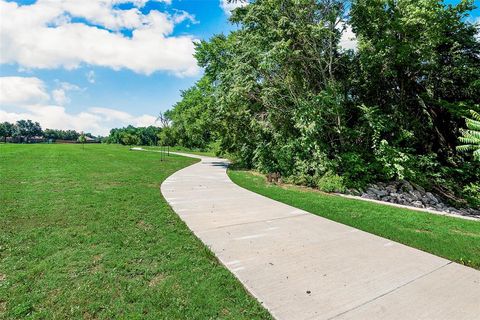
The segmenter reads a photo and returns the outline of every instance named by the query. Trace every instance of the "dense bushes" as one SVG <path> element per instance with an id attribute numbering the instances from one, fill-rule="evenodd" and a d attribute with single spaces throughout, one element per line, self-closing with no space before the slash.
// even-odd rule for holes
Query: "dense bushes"
<path id="1" fill-rule="evenodd" d="M 130 125 L 128 127 L 122 128 L 115 128 L 110 130 L 109 136 L 102 141 L 108 143 L 113 143 L 127 145 L 157 145 L 159 139 L 158 135 L 160 134 L 161 130 L 160 128 L 152 126 L 146 127 L 134 127 Z"/>
<path id="2" fill-rule="evenodd" d="M 257 0 L 232 12 L 231 21 L 239 27 L 227 36 L 221 35 L 197 44 L 196 55 L 199 65 L 205 69 L 205 75 L 194 87 L 183 92 L 182 99 L 171 111 L 173 141 L 188 147 L 207 148 L 211 144 L 243 165 L 264 172 L 278 172 L 287 180 L 324 189 L 341 191 L 345 187 L 361 187 L 372 181 L 406 179 L 438 192 L 455 202 L 460 195 L 475 204 L 480 174 L 480 163 L 474 161 L 471 153 L 457 154 L 456 146 L 469 109 L 480 111 L 480 46 L 477 27 L 466 18 L 473 7 L 473 1 L 464 1 L 455 7 L 436 0 L 352 0 L 348 14 L 343 0 Z M 346 28 L 352 28 L 358 40 L 357 50 L 345 50 L 340 47 L 341 36 Z"/>

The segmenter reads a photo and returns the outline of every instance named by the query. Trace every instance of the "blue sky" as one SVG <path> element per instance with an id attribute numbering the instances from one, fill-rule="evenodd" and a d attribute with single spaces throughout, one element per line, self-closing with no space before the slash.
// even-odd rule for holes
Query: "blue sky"
<path id="1" fill-rule="evenodd" d="M 233 28 L 227 21 L 230 7 L 226 8 L 223 0 L 62 0 L 10 1 L 0 0 L 1 24 L 0 35 L 1 41 L 0 70 L 1 88 L 0 121 L 15 121 L 21 118 L 29 118 L 40 122 L 44 127 L 64 129 L 70 128 L 105 135 L 110 128 L 130 124 L 142 126 L 153 124 L 158 112 L 168 110 L 180 97 L 180 91 L 189 87 L 200 78 L 202 71 L 194 64 L 192 40 L 207 39 L 218 33 L 226 33 Z M 480 14 L 478 8 L 473 14 L 476 19 Z M 449 0 L 449 4 L 457 0 Z"/>
<path id="2" fill-rule="evenodd" d="M 71 0 L 0 1 L 2 50 L 0 71 L 2 95 L 0 115 L 0 121 L 14 121 L 24 116 L 40 122 L 44 127 L 67 128 L 90 131 L 96 134 L 106 134 L 111 127 L 127 125 L 152 125 L 157 114 L 168 109 L 180 99 L 180 92 L 194 84 L 203 74 L 192 56 L 193 48 L 192 42 L 209 38 L 216 33 L 226 33 L 233 28 L 228 22 L 229 7 L 220 0 L 91 0 L 87 1 Z M 134 12 L 131 16 L 122 16 L 128 11 Z M 114 37 L 96 32 L 107 32 Z"/>
<path id="3" fill-rule="evenodd" d="M 86 107 L 92 106 L 118 109 L 140 115 L 144 113 L 155 115 L 159 111 L 169 109 L 180 97 L 180 90 L 188 88 L 200 77 L 200 73 L 192 76 L 179 77 L 167 72 L 158 71 L 148 75 L 140 74 L 129 69 L 115 70 L 107 67 L 83 65 L 74 70 L 67 70 L 63 68 L 45 69 L 32 69 L 20 72 L 18 64 L 2 64 L 0 73 L 2 76 L 9 75 L 32 76 L 40 78 L 51 88 L 55 87 L 57 81 L 64 81 L 80 86 L 84 91 L 74 91 L 69 93 L 71 101 L 68 105 L 68 109 L 75 113 L 81 111 Z M 174 9 L 181 10 L 194 14 L 198 23 L 184 22 L 175 26 L 172 36 L 187 34 L 199 39 L 207 39 L 217 33 L 227 32 L 231 28 L 227 20 L 227 15 L 220 6 L 218 0 L 173 0 L 171 5 L 149 2 L 141 11 L 146 12 L 155 9 L 166 10 L 170 11 Z M 86 74 L 92 71 L 94 72 L 94 83 L 89 83 Z M 18 1 L 18 3 L 31 2 L 33 1 Z M 122 32 L 127 35 L 128 30 Z"/>

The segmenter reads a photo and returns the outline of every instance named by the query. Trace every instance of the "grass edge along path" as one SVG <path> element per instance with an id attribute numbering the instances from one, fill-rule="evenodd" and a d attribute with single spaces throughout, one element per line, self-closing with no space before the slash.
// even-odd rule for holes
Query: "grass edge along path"
<path id="1" fill-rule="evenodd" d="M 167 151 L 167 150 L 171 152 L 177 152 L 196 155 L 210 157 L 215 157 L 215 153 L 211 151 L 201 151 L 197 149 L 190 149 L 183 147 L 176 146 L 174 147 L 147 146 L 139 146 L 146 150 L 153 150 L 157 151 L 161 150 L 165 152 Z"/>
<path id="2" fill-rule="evenodd" d="M 270 319 L 268 312 L 216 258 L 212 252 L 193 234 L 160 194 L 160 183 L 174 172 L 199 160 L 172 155 L 161 162 L 159 153 L 128 151 L 128 147 L 109 145 L 86 145 L 84 151 L 80 145 L 9 145 L 0 145 L 0 319 L 32 318 L 37 319 L 70 318 L 100 319 Z"/>
<path id="3" fill-rule="evenodd" d="M 425 251 L 480 270 L 480 221 L 475 221 L 417 211 L 348 198 L 322 193 L 313 189 L 288 185 L 274 185 L 267 182 L 264 176 L 249 171 L 229 169 L 228 174 L 232 181 L 241 187 L 275 200 L 343 224 Z"/>

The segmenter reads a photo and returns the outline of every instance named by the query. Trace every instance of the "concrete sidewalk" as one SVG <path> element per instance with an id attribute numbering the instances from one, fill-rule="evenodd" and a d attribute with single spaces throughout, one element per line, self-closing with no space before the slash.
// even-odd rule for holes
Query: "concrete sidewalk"
<path id="1" fill-rule="evenodd" d="M 276 319 L 480 319 L 480 272 L 424 252 L 314 215 L 243 189 L 231 182 L 226 173 L 226 162 L 220 159 L 189 155 L 203 160 L 177 172 L 164 181 L 161 187 L 162 194 L 189 227 L 215 254 L 222 262 L 271 313 Z"/>

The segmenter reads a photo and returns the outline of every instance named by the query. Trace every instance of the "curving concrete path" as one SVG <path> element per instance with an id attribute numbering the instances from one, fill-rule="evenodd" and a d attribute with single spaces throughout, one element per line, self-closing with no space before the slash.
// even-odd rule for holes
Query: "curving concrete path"
<path id="1" fill-rule="evenodd" d="M 221 159 L 182 154 L 202 159 L 198 163 L 177 172 L 164 181 L 161 187 L 162 194 L 189 227 L 215 254 L 219 259 L 270 312 L 278 319 L 480 319 L 480 272 L 424 252 L 326 219 L 264 197 L 244 189 L 231 182 L 226 173 L 227 162 Z"/>

